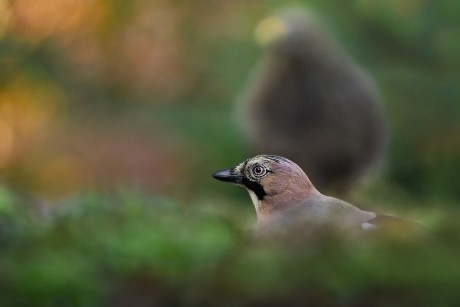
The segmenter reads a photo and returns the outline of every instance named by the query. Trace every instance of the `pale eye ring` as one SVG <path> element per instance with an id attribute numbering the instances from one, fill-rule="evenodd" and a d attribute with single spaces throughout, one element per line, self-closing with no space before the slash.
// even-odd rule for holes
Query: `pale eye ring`
<path id="1" fill-rule="evenodd" d="M 265 175 L 267 173 L 267 169 L 264 167 L 260 165 L 257 164 L 253 166 L 251 170 L 252 170 L 253 175 L 257 177 L 261 177 Z"/>

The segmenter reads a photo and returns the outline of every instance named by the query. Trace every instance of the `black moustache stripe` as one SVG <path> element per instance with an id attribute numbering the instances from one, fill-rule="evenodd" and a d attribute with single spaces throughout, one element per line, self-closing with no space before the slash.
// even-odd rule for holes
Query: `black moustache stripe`
<path id="1" fill-rule="evenodd" d="M 266 195 L 268 195 L 265 191 L 263 187 L 259 183 L 248 180 L 250 179 L 244 178 L 241 183 L 248 189 L 254 192 L 259 200 L 263 200 Z"/>

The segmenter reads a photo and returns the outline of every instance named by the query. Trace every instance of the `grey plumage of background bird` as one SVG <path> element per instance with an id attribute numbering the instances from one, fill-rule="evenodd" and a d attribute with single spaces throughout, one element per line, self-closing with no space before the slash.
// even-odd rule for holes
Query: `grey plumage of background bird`
<path id="1" fill-rule="evenodd" d="M 387 145 L 387 122 L 379 93 L 371 77 L 348 56 L 338 43 L 323 27 L 319 19 L 311 13 L 297 9 L 287 11 L 283 14 L 265 19 L 257 28 L 256 33 L 259 40 L 265 47 L 265 54 L 258 68 L 238 101 L 238 115 L 241 128 L 254 151 L 275 153 L 296 161 L 309 175 L 316 186 L 333 194 L 343 194 L 356 184 L 366 174 L 380 166 Z"/>

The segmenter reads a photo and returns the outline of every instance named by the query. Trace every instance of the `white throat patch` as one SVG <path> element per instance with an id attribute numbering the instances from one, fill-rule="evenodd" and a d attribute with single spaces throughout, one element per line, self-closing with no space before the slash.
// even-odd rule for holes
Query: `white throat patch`
<path id="1" fill-rule="evenodd" d="M 260 202 L 260 201 L 257 196 L 252 190 L 246 189 L 249 193 L 251 199 L 256 209 L 259 208 Z"/>

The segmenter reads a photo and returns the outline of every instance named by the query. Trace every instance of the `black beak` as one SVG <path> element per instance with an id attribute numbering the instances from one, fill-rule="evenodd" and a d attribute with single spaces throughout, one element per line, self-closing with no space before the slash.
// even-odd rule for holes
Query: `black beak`
<path id="1" fill-rule="evenodd" d="M 213 173 L 212 176 L 216 179 L 221 181 L 234 183 L 237 184 L 241 184 L 243 179 L 244 179 L 244 176 L 238 174 L 234 174 L 232 169 L 223 169 L 225 170 L 220 170 Z"/>

